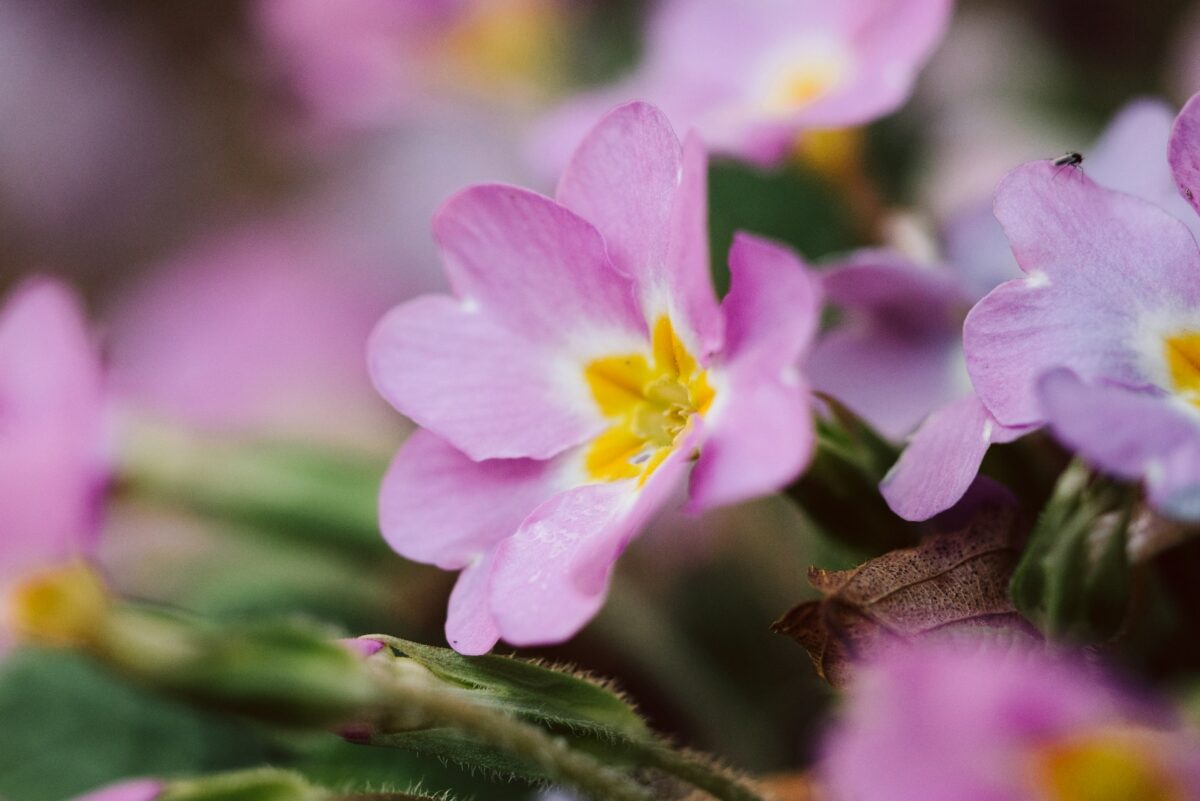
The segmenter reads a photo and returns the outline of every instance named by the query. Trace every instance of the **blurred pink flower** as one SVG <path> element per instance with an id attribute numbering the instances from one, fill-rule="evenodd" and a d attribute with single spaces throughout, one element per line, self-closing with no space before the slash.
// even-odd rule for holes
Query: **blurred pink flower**
<path id="1" fill-rule="evenodd" d="M 369 347 L 371 373 L 381 394 L 423 428 L 404 444 L 384 481 L 380 503 L 381 528 L 392 547 L 408 558 L 462 571 L 450 603 L 446 637 L 457 650 L 484 653 L 501 637 L 516 645 L 560 642 L 576 633 L 602 605 L 614 561 L 657 508 L 665 502 L 699 454 L 691 479 L 691 507 L 704 509 L 770 492 L 794 477 L 807 462 L 813 439 L 807 387 L 794 366 L 817 326 L 817 292 L 797 258 L 781 248 L 744 236 L 736 240 L 730 258 L 734 287 L 719 307 L 709 277 L 706 228 L 706 158 L 694 136 L 681 145 L 664 116 L 652 106 L 631 103 L 609 114 L 585 139 L 561 180 L 556 201 L 512 186 L 484 185 L 466 189 L 445 204 L 433 224 L 455 296 L 425 296 L 400 306 L 380 322 Z"/>
<path id="2" fill-rule="evenodd" d="M 25 574 L 91 551 L 98 526 L 98 500 L 106 475 L 102 439 L 102 397 L 100 365 L 78 299 L 66 286 L 44 279 L 32 279 L 14 290 L 0 312 L 0 595 Z"/>
<path id="3" fill-rule="evenodd" d="M 228 433 L 313 439 L 378 448 L 381 432 L 388 431 L 386 407 L 374 393 L 361 359 L 372 325 L 386 307 L 383 293 L 321 238 L 294 224 L 252 226 L 209 239 L 188 248 L 123 297 L 111 314 L 112 390 L 127 407 L 175 422 Z"/>
<path id="4" fill-rule="evenodd" d="M 696 128 L 710 148 L 758 162 L 772 162 L 784 156 L 804 131 L 862 125 L 896 110 L 908 96 L 917 73 L 942 36 L 952 10 L 952 0 L 858 0 L 852 3 L 804 0 L 663 0 L 648 29 L 645 60 L 633 75 L 619 85 L 577 98 L 550 118 L 537 151 L 552 168 L 560 165 L 599 114 L 621 102 L 639 98 L 661 105 L 678 129 Z"/>
<path id="5" fill-rule="evenodd" d="M 137 779 L 118 783 L 96 790 L 74 799 L 74 801 L 155 801 L 163 792 L 165 788 L 162 782 L 150 779 Z"/>
<path id="6" fill-rule="evenodd" d="M 316 120 L 331 127 L 354 129 L 394 124 L 457 96 L 474 93 L 478 99 L 525 94 L 538 82 L 553 73 L 553 53 L 560 43 L 561 0 L 346 0 L 333 4 L 319 0 L 259 0 L 256 7 L 258 28 L 296 93 Z"/>
<path id="7" fill-rule="evenodd" d="M 1068 801 L 1072 799 L 1147 799 L 1181 801 L 1200 797 L 1200 739 L 1161 711 L 1129 696 L 1081 662 L 1047 656 L 1043 651 L 984 643 L 972 648 L 960 642 L 919 645 L 895 649 L 856 675 L 847 702 L 825 742 L 819 770 L 832 801 Z"/>
<path id="8" fill-rule="evenodd" d="M 989 445 L 1013 440 L 1038 426 L 1041 422 L 1002 417 L 976 395 L 968 376 L 960 333 L 961 310 L 1002 281 L 1020 275 L 1007 239 L 989 208 L 968 209 L 947 227 L 945 245 L 952 272 L 903 263 L 898 257 L 871 269 L 887 271 L 891 280 L 909 288 L 891 293 L 889 301 L 875 310 L 850 302 L 851 325 L 818 342 L 812 374 L 815 386 L 832 392 L 895 437 L 903 425 L 921 417 L 919 409 L 904 406 L 886 408 L 887 389 L 872 382 L 881 373 L 879 355 L 907 348 L 910 369 L 896 369 L 890 361 L 887 370 L 901 373 L 900 381 L 923 386 L 928 415 L 912 435 L 911 442 L 881 486 L 885 497 L 896 512 L 907 519 L 923 520 L 953 505 L 972 483 Z M 1164 155 L 1172 123 L 1171 111 L 1162 103 L 1142 99 L 1123 108 L 1089 152 L 1083 169 L 1100 184 L 1140 196 L 1172 212 L 1196 218 L 1177 193 Z M 1078 176 L 1073 167 L 1047 167 L 1050 191 Z M 828 280 L 843 280 L 835 268 Z M 903 321 L 921 319 L 920 329 Z M 867 352 L 871 358 L 857 358 L 859 351 Z M 931 296 L 929 287 L 937 287 L 937 297 Z M 912 414 L 899 419 L 898 411 Z M 957 299 L 949 303 L 947 291 Z"/>

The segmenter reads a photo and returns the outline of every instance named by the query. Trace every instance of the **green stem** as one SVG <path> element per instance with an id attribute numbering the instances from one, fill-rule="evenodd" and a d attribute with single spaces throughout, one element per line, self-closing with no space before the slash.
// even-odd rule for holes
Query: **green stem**
<path id="1" fill-rule="evenodd" d="M 398 676 L 381 672 L 380 679 L 385 689 L 385 703 L 393 717 L 380 722 L 385 729 L 392 727 L 403 730 L 419 724 L 449 726 L 538 768 L 554 781 L 572 786 L 599 801 L 649 801 L 652 797 L 644 787 L 620 771 L 608 767 L 592 756 L 571 749 L 567 741 L 512 716 L 481 705 L 446 687 L 414 676 Z"/>
<path id="2" fill-rule="evenodd" d="M 652 745 L 639 752 L 638 757 L 644 765 L 658 769 L 707 793 L 719 801 L 764 801 L 763 797 L 743 780 L 728 770 L 720 767 L 704 756 L 671 748 L 664 745 Z"/>

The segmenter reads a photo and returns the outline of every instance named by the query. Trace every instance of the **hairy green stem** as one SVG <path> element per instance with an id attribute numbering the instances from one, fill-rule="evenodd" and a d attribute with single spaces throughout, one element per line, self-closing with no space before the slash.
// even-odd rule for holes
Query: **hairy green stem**
<path id="1" fill-rule="evenodd" d="M 655 768 L 695 787 L 707 793 L 719 801 L 766 801 L 763 797 L 744 780 L 733 772 L 714 763 L 711 758 L 690 752 L 677 750 L 662 744 L 654 744 L 638 752 L 639 761 L 646 766 Z"/>
<path id="2" fill-rule="evenodd" d="M 642 785 L 620 771 L 606 766 L 594 757 L 572 749 L 565 740 L 512 716 L 477 703 L 446 687 L 423 679 L 419 676 L 398 676 L 380 673 L 388 711 L 393 717 L 386 717 L 381 723 L 385 730 L 394 726 L 401 730 L 420 724 L 449 726 L 538 768 L 554 781 L 572 786 L 598 801 L 649 801 L 652 796 Z"/>

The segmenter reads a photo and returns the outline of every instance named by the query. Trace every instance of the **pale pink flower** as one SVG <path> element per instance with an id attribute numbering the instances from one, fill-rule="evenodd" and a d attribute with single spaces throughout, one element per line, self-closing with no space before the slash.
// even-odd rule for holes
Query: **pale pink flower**
<path id="1" fill-rule="evenodd" d="M 467 653 L 485 653 L 500 637 L 517 646 L 556 642 L 569 638 L 600 609 L 615 560 L 687 473 L 693 461 L 690 507 L 700 510 L 774 491 L 792 479 L 807 462 L 813 443 L 809 393 L 795 367 L 817 325 L 818 292 L 797 258 L 782 248 L 742 235 L 730 253 L 733 288 L 720 306 L 708 272 L 704 151 L 694 136 L 681 145 L 662 113 L 639 102 L 614 110 L 587 136 L 561 180 L 556 200 L 510 186 L 484 185 L 466 189 L 445 204 L 433 225 L 454 296 L 422 296 L 393 310 L 379 325 L 369 345 L 370 370 L 380 393 L 423 428 L 405 443 L 384 481 L 380 509 L 383 534 L 397 551 L 409 558 L 462 572 L 450 602 L 447 635 L 454 648 Z"/>

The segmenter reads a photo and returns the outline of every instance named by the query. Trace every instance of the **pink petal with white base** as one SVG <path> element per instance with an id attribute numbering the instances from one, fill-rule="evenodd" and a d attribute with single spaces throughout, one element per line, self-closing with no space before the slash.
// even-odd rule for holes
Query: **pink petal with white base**
<path id="1" fill-rule="evenodd" d="M 671 317 L 687 327 L 693 347 L 705 353 L 719 346 L 721 322 L 709 272 L 707 242 L 706 155 L 698 140 L 691 138 L 683 149 L 667 118 L 657 108 L 637 101 L 614 109 L 593 128 L 576 151 L 558 186 L 557 200 L 596 226 L 603 236 L 615 266 L 633 280 L 645 305 L 665 299 L 682 309 Z"/>
<path id="2" fill-rule="evenodd" d="M 733 284 L 721 307 L 726 317 L 727 344 L 723 353 L 724 371 L 717 399 L 706 422 L 708 434 L 691 480 L 689 509 L 697 511 L 742 501 L 778 490 L 798 475 L 811 458 L 814 442 L 809 390 L 795 365 L 810 344 L 820 315 L 820 290 L 801 261 L 785 249 L 747 235 L 737 235 L 729 255 Z"/>
<path id="3" fill-rule="evenodd" d="M 1039 424 L 1042 418 L 1035 381 L 1051 368 L 1068 365 L 1086 380 L 1101 377 L 1136 387 L 1153 383 L 1144 366 L 1145 355 L 1137 351 L 1143 312 L 1182 313 L 1200 306 L 1200 252 L 1187 227 L 1154 205 L 1128 195 L 1100 188 L 1076 170 L 1063 171 L 1047 162 L 1034 162 L 1012 171 L 997 190 L 995 209 L 1027 278 L 1005 283 L 989 294 L 969 313 L 963 330 L 968 369 L 979 397 L 996 418 L 1007 425 Z"/>
<path id="4" fill-rule="evenodd" d="M 380 495 L 380 526 L 387 543 L 403 557 L 449 569 L 463 568 L 516 531 L 529 513 L 568 484 L 562 479 L 561 465 L 557 460 L 499 459 L 476 462 L 430 432 L 419 429 L 404 443 L 385 476 Z"/>
<path id="5" fill-rule="evenodd" d="M 448 441 L 474 459 L 513 458 L 548 458 L 601 431 L 606 423 L 586 396 L 581 372 L 561 368 L 562 357 L 544 343 L 513 332 L 488 309 L 472 308 L 447 296 L 424 296 L 399 306 L 381 320 L 371 338 L 368 349 L 370 374 L 381 394 L 401 412 Z"/>
<path id="6" fill-rule="evenodd" d="M 1027 433 L 1029 429 L 1003 427 L 993 418 L 975 395 L 969 395 L 936 411 L 925 420 L 881 484 L 880 489 L 890 508 L 904 519 L 917 521 L 928 519 L 951 507 L 961 499 L 975 479 L 985 454 L 991 444 L 1009 442 Z"/>

